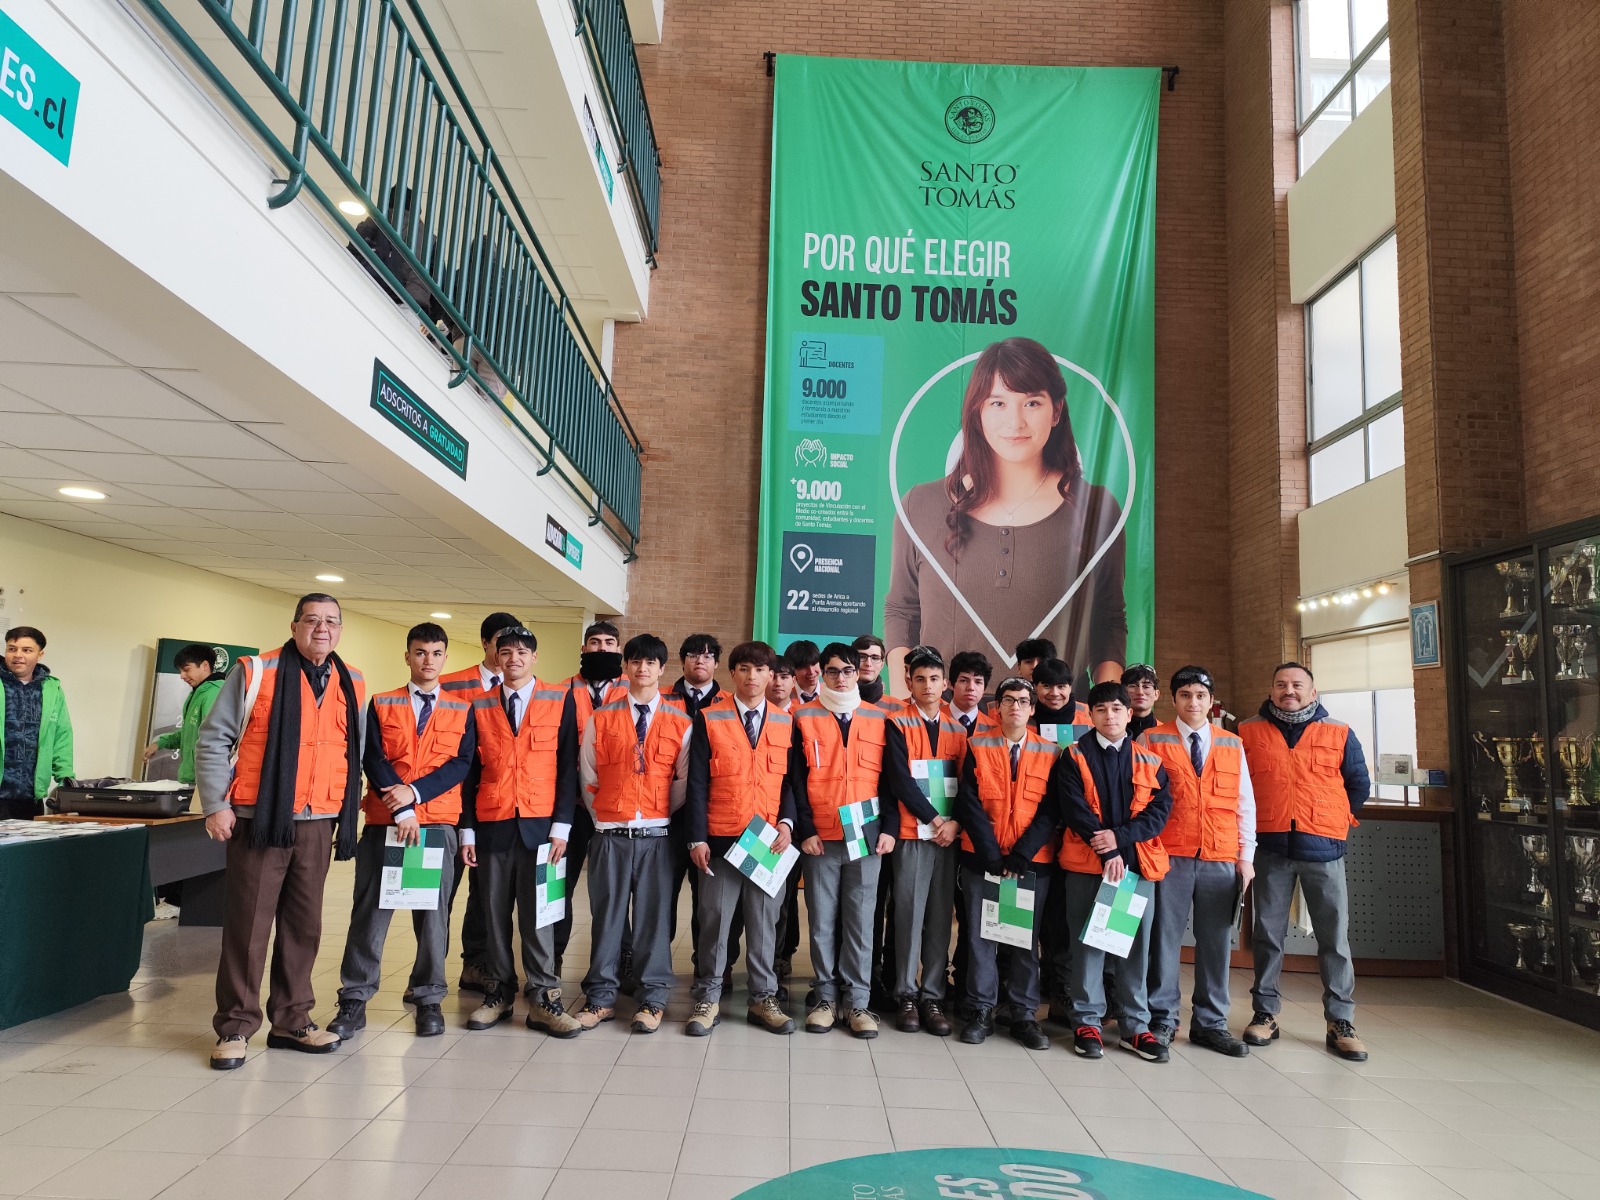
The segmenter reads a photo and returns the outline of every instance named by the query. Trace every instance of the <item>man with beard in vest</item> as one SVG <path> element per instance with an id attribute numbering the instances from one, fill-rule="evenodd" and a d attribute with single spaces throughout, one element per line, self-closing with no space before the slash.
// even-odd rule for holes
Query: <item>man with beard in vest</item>
<path id="1" fill-rule="evenodd" d="M 1160 837 L 1169 857 L 1169 872 L 1156 889 L 1156 908 L 1149 967 L 1151 1031 L 1162 1044 L 1171 1044 L 1181 1011 L 1180 950 L 1192 910 L 1194 937 L 1194 981 L 1189 1042 L 1228 1056 L 1243 1057 L 1249 1048 L 1228 1031 L 1230 957 L 1236 908 L 1254 876 L 1255 802 L 1242 742 L 1207 720 L 1214 698 L 1213 678 L 1203 666 L 1180 667 L 1171 680 L 1177 720 L 1149 728 L 1136 742 L 1162 760 L 1173 798 L 1172 812 Z"/>
<path id="2" fill-rule="evenodd" d="M 1271 694 L 1255 716 L 1242 721 L 1238 732 L 1250 761 L 1256 786 L 1258 843 L 1254 905 L 1253 951 L 1254 957 L 1253 1017 L 1242 1038 L 1251 1046 L 1267 1046 L 1281 1034 L 1275 1018 L 1282 1007 L 1279 986 L 1291 898 L 1298 880 L 1316 937 L 1328 1050 L 1345 1060 L 1365 1061 L 1369 1054 L 1354 1030 L 1354 972 L 1348 937 L 1349 902 L 1344 863 L 1347 835 L 1369 794 L 1370 784 L 1363 751 L 1347 725 L 1332 718 L 1318 701 L 1312 673 L 1300 663 L 1287 662 L 1274 671 Z"/>
<path id="3" fill-rule="evenodd" d="M 411 912 L 417 948 L 407 989 L 414 1005 L 417 1036 L 440 1036 L 446 1029 L 440 1005 L 446 994 L 446 964 L 449 929 L 447 898 L 456 868 L 462 784 L 475 757 L 476 741 L 471 704 L 444 695 L 438 682 L 448 651 L 448 636 L 440 625 L 424 622 L 408 631 L 405 658 L 411 676 L 407 686 L 373 696 L 368 706 L 364 764 L 369 784 L 363 807 L 366 822 L 357 847 L 352 913 L 341 967 L 338 1012 L 326 1029 L 346 1041 L 366 1025 L 366 1006 L 379 989 L 382 952 L 394 910 L 380 906 L 389 831 L 394 830 L 403 846 L 425 845 L 432 835 L 442 850 L 441 884 L 434 907 Z"/>
<path id="4" fill-rule="evenodd" d="M 270 940 L 273 945 L 267 1047 L 323 1054 L 337 1049 L 341 1040 L 310 1020 L 315 1001 L 311 976 L 320 944 L 324 884 L 331 856 L 343 861 L 355 856 L 361 784 L 364 689 L 363 677 L 335 653 L 342 631 L 341 607 L 333 596 L 314 592 L 299 599 L 290 627 L 291 638 L 281 648 L 239 661 L 200 729 L 196 745 L 196 781 L 209 838 L 227 843 L 226 906 L 216 984 L 215 1045 L 209 1058 L 212 1068 L 229 1071 L 244 1064 L 248 1039 L 260 1028 L 263 1016 L 259 993 Z"/>

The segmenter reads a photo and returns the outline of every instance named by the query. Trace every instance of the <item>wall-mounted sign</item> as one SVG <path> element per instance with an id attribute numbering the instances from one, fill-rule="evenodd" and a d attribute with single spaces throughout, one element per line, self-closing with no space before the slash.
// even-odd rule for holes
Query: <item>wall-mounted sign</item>
<path id="1" fill-rule="evenodd" d="M 78 106 L 80 82 L 4 13 L 0 10 L 0 113 L 28 137 L 64 165 L 68 165 Z"/>
<path id="2" fill-rule="evenodd" d="M 371 405 L 433 456 L 462 478 L 466 478 L 469 446 L 467 441 L 426 404 L 402 384 L 380 361 L 375 359 L 372 389 Z"/>
<path id="3" fill-rule="evenodd" d="M 589 101 L 585 97 L 582 109 L 582 125 L 586 140 L 595 158 L 598 170 L 607 195 L 608 203 L 614 199 L 614 174 L 610 165 L 593 116 Z"/>
<path id="4" fill-rule="evenodd" d="M 1437 667 L 1441 665 L 1441 657 L 1438 606 L 1436 600 L 1410 605 L 1410 626 L 1413 668 Z"/>
<path id="5" fill-rule="evenodd" d="M 547 514 L 547 520 L 545 536 L 546 544 L 552 549 L 561 554 L 576 568 L 582 569 L 583 545 L 575 536 L 571 534 L 554 517 Z"/>

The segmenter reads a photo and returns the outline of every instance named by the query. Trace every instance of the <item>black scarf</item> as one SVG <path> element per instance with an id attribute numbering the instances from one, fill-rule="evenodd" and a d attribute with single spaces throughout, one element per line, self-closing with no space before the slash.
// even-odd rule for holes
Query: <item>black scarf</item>
<path id="1" fill-rule="evenodd" d="M 277 682 L 272 699 L 250 843 L 255 849 L 293 847 L 302 691 L 299 683 L 304 676 L 304 661 L 292 638 L 280 649 Z M 337 829 L 336 859 L 342 861 L 354 857 L 361 790 L 360 732 L 361 713 L 351 673 L 337 654 L 329 656 L 347 707 L 346 759 L 347 775 Z"/>

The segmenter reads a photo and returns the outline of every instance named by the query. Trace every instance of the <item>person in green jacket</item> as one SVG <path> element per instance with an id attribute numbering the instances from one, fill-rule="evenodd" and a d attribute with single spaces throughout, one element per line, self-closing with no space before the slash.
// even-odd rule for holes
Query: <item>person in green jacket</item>
<path id="1" fill-rule="evenodd" d="M 5 632 L 4 665 L 0 670 L 0 760 L 4 764 L 0 779 L 0 819 L 32 819 L 42 811 L 42 802 L 54 780 L 70 778 L 73 773 L 73 733 L 60 681 L 39 661 L 47 643 L 44 634 L 35 627 L 19 626 Z"/>
<path id="2" fill-rule="evenodd" d="M 211 646 L 197 643 L 185 646 L 175 655 L 174 662 L 179 675 L 192 689 L 184 704 L 180 728 L 160 736 L 145 748 L 144 758 L 146 762 L 162 751 L 179 750 L 178 782 L 192 786 L 195 781 L 194 750 L 200 726 L 211 709 L 224 683 L 224 678 L 214 673 L 215 649 Z"/>

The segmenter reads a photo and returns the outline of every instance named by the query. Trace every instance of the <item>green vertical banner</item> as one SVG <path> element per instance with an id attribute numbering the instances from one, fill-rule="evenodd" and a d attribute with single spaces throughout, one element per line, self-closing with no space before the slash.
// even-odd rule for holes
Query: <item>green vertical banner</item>
<path id="1" fill-rule="evenodd" d="M 762 500 L 754 625 L 756 636 L 778 645 L 880 632 L 892 650 L 928 643 L 946 654 L 977 649 L 1009 667 L 1021 639 L 1046 636 L 1082 676 L 1149 659 L 1153 646 L 1153 367 L 1154 205 L 1160 69 L 988 66 L 779 56 L 776 64 Z"/>

